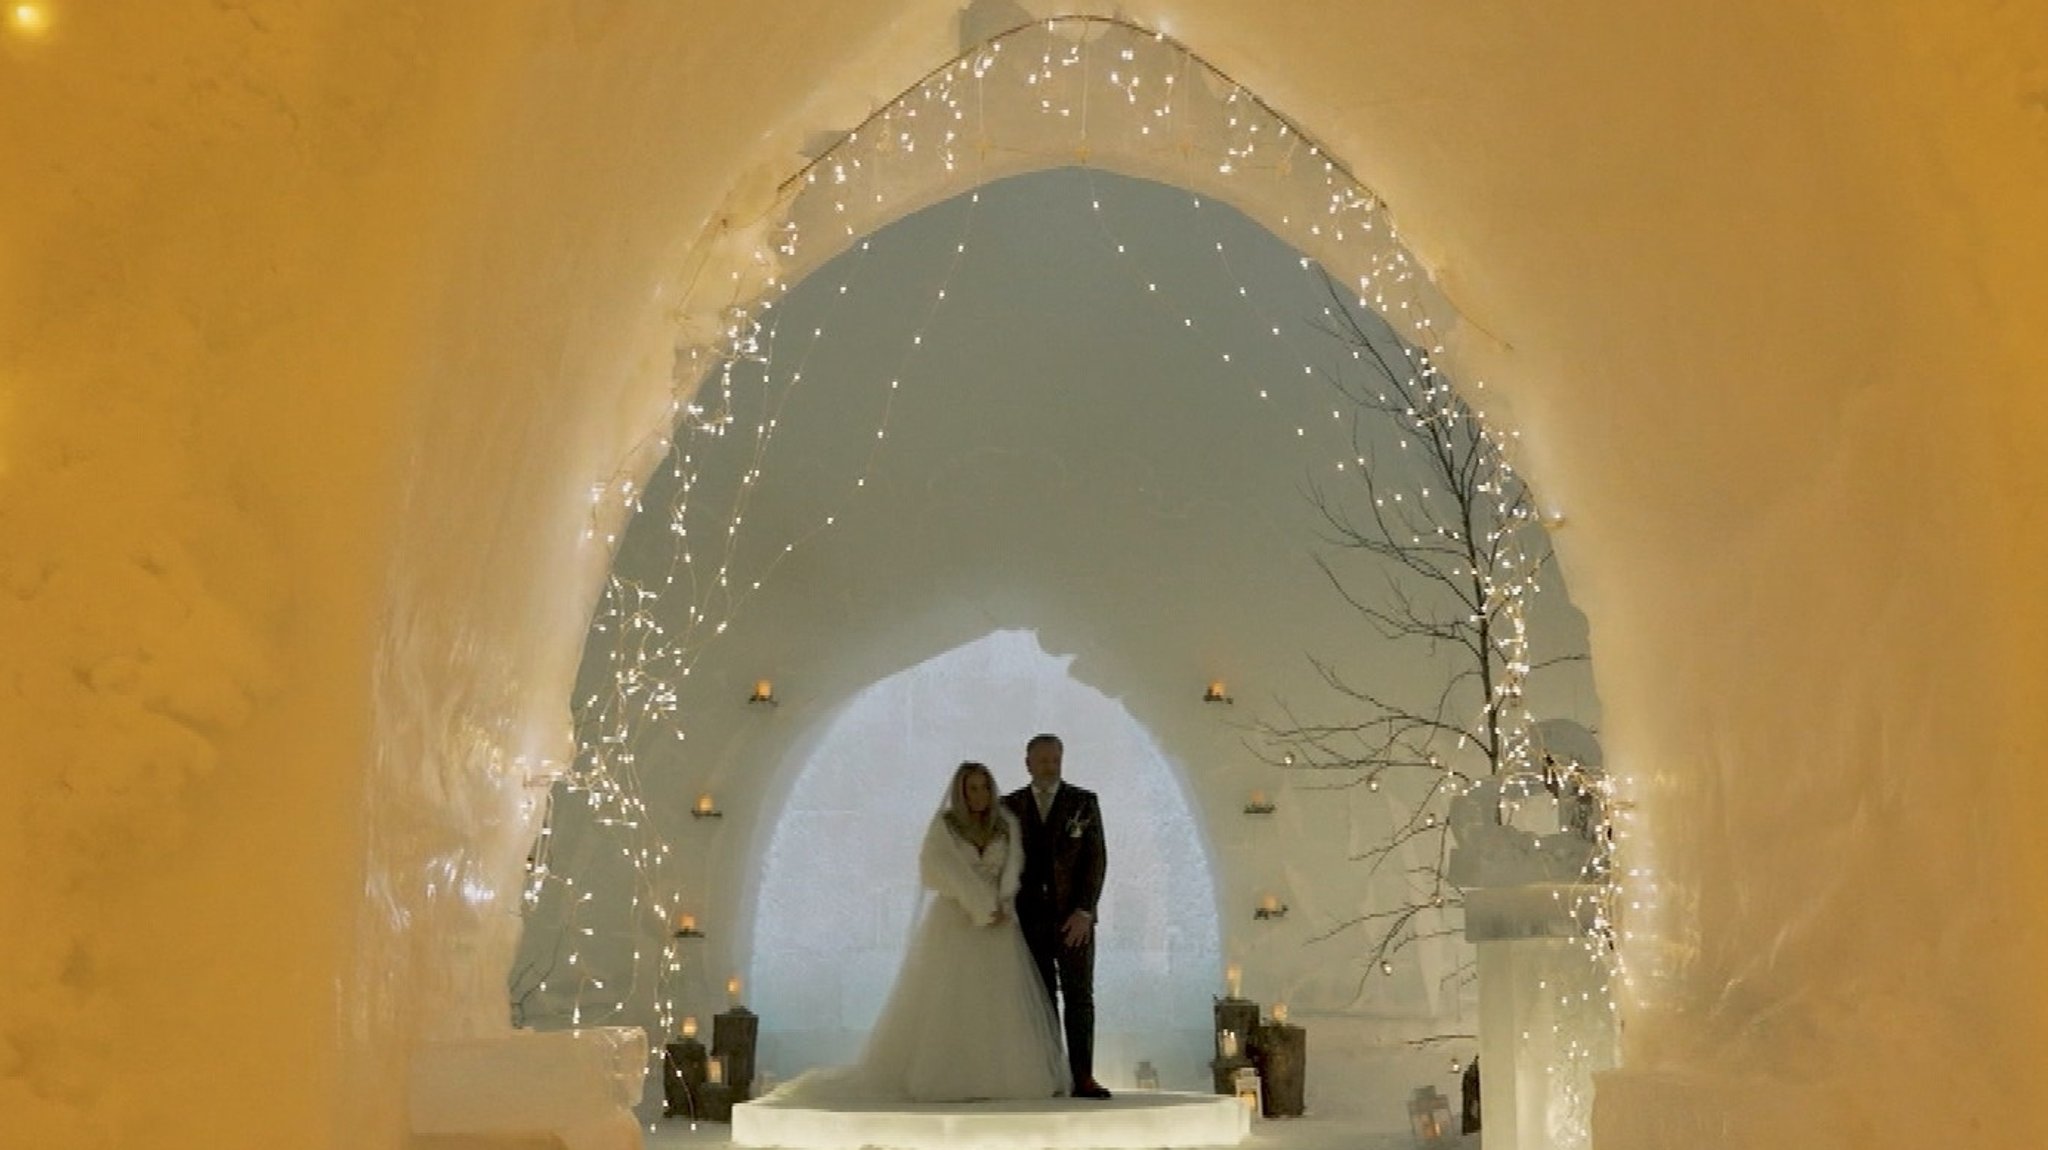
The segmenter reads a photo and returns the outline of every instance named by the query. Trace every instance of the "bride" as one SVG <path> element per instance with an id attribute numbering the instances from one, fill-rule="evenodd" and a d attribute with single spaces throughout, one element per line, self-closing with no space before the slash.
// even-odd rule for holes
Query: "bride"
<path id="1" fill-rule="evenodd" d="M 954 771 L 945 801 L 929 826 L 920 855 L 921 882 L 931 892 L 893 989 L 856 1065 L 804 1074 L 773 1093 L 775 1102 L 902 1101 L 925 1102 L 1046 1098 L 1066 1094 L 1070 1085 L 1053 1009 L 1015 919 L 1013 904 L 1023 864 L 1019 820 L 999 802 L 993 774 L 981 763 L 964 762 Z"/>

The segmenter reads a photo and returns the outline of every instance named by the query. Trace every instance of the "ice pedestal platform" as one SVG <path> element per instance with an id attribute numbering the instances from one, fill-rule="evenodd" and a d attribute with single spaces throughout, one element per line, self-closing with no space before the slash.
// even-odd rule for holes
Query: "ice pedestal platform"
<path id="1" fill-rule="evenodd" d="M 732 1145 L 789 1150 L 1038 1150 L 1134 1150 L 1234 1146 L 1247 1136 L 1251 1119 L 1245 1107 L 1235 1097 L 1169 1092 L 1128 1092 L 1103 1101 L 1061 1099 L 945 1104 L 799 1106 L 769 1098 L 733 1107 Z"/>
<path id="2" fill-rule="evenodd" d="M 638 1102 L 649 1056 L 644 1031 L 636 1027 L 606 1027 L 559 1032 L 515 1031 L 483 1038 L 427 1044 L 414 1052 L 410 1071 L 409 1112 L 411 1132 L 408 1150 L 640 1150 L 643 1141 L 631 1107 Z"/>

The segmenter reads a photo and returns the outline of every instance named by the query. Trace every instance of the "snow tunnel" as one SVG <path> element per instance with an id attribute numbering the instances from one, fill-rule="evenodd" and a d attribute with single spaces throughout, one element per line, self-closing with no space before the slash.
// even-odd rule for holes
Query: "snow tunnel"
<path id="1" fill-rule="evenodd" d="M 658 462 L 681 349 L 709 345 L 777 270 L 756 262 L 781 188 L 813 152 L 960 52 L 958 4 L 796 6 L 587 3 L 476 13 L 323 3 L 115 9 L 50 1 L 12 5 L 0 29 L 0 138 L 22 162 L 0 188 L 0 474 L 13 798 L 0 818 L 6 892 L 0 1095 L 12 1126 L 52 1145 L 405 1145 L 421 1051 L 503 1036 L 524 866 L 551 780 L 576 756 L 568 705 L 629 492 Z M 1189 46 L 1304 131 L 1387 205 L 1425 293 L 1447 304 L 1446 365 L 1489 387 L 1555 517 L 1558 555 L 1597 652 L 1603 743 L 1633 771 L 1639 854 L 1621 1068 L 1600 1079 L 1591 1132 L 1596 1147 L 1928 1145 L 1967 1129 L 1986 1145 L 2048 1142 L 2040 1115 L 2009 1103 L 2042 1077 L 2045 807 L 2030 725 L 2043 692 L 2039 514 L 2048 340 L 2030 320 L 2046 300 L 2039 22 L 2007 5 L 1672 4 L 1645 10 L 1158 0 L 1121 15 Z M 1164 182 L 1234 204 L 1279 236 L 1286 209 L 1217 189 L 1219 157 L 1195 140 Z M 1095 165 L 1147 177 L 1130 153 L 1096 145 L 1027 166 Z M 972 20 L 1061 13 L 976 4 Z"/>

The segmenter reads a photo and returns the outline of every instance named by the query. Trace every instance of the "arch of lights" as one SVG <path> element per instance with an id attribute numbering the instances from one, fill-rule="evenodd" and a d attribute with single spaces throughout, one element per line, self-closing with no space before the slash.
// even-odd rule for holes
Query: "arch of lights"
<path id="1" fill-rule="evenodd" d="M 1304 274 L 1327 272 L 1404 339 L 1427 406 L 1410 413 L 1418 430 L 1429 420 L 1478 420 L 1500 481 L 1513 479 L 1516 434 L 1488 424 L 1481 380 L 1462 398 L 1435 366 L 1451 309 L 1403 246 L 1386 205 L 1286 117 L 1176 40 L 1115 17 L 1074 16 L 1028 22 L 972 45 L 846 131 L 820 135 L 808 158 L 750 218 L 721 218 L 692 250 L 691 291 L 678 313 L 675 365 L 667 415 L 611 474 L 593 481 L 585 536 L 616 547 L 630 518 L 653 511 L 669 522 L 673 558 L 658 580 L 609 578 L 592 629 L 608 639 L 609 682 L 575 701 L 577 755 L 549 792 L 531 799 L 541 832 L 528 864 L 527 906 L 558 896 L 567 906 L 560 963 L 550 976 L 574 983 L 571 1024 L 619 1020 L 584 1008 L 584 999 L 621 1002 L 632 996 L 578 968 L 577 940 L 606 899 L 558 864 L 551 844 L 553 805 L 578 802 L 612 835 L 636 875 L 622 912 L 642 930 L 630 979 L 652 981 L 659 1034 L 681 1021 L 666 975 L 681 968 L 675 926 L 681 862 L 649 825 L 638 754 L 651 743 L 687 735 L 676 691 L 785 559 L 839 520 L 830 512 L 774 541 L 766 561 L 742 562 L 749 493 L 758 485 L 782 402 L 798 387 L 827 329 L 782 330 L 776 304 L 795 284 L 843 253 L 866 254 L 878 229 L 919 209 L 1012 174 L 1079 164 L 1161 182 L 1238 207 L 1300 253 Z M 881 393 L 870 437 L 869 464 L 886 450 L 894 405 L 914 401 L 914 367 L 928 327 L 944 319 L 948 294 L 942 277 L 900 353 L 902 370 L 874 383 Z M 1516 621 L 1502 639 L 1510 674 L 1493 688 L 1511 764 L 1529 764 L 1531 717 L 1522 705 L 1526 634 Z M 710 507 L 693 502 L 704 445 L 739 441 L 746 462 L 732 484 L 737 496 Z M 1620 870 L 1603 857 L 1598 929 L 1586 945 L 1626 983 L 1628 975 L 1612 946 Z M 1494 588 L 1515 614 L 1538 573 L 1532 562 Z M 1234 353 L 1188 314 L 1179 329 L 1226 365 Z M 1500 507 L 1507 532 L 1541 530 L 1527 505 Z M 668 468 L 673 499 L 650 509 L 644 499 L 656 468 Z M 1626 804 L 1602 804 L 1619 821 L 1603 841 L 1627 840 Z M 861 497 L 866 470 L 844 476 L 843 501 Z M 1637 903 L 1654 893 L 1640 867 L 1628 874 Z M 836 293 L 852 292 L 862 260 L 852 258 Z M 1307 463 L 1340 472 L 1365 460 L 1339 457 Z M 1147 290 L 1172 310 L 1172 286 L 1148 281 Z M 963 255 L 974 241 L 971 211 L 954 250 Z M 1127 251 L 1107 222 L 1103 241 Z M 1264 398 L 1268 381 L 1244 380 Z M 1247 309 L 1260 303 L 1240 285 Z"/>

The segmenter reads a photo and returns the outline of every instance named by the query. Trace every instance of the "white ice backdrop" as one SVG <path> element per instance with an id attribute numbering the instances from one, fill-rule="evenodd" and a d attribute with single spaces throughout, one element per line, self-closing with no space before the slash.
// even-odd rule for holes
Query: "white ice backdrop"
<path id="1" fill-rule="evenodd" d="M 762 1015 L 763 1065 L 780 1077 L 853 1058 L 893 982 L 913 915 L 924 897 L 916 881 L 916 850 L 954 764 L 965 758 L 986 762 L 1006 792 L 1024 784 L 1022 743 L 1040 729 L 1059 732 L 1067 747 L 1066 777 L 1101 797 L 1112 861 L 1102 901 L 1096 966 L 1098 1077 L 1125 1086 L 1140 1058 L 1152 1061 L 1170 1088 L 1192 1089 L 1205 1079 L 1209 1044 L 1205 1021 L 1222 972 L 1216 894 L 1201 825 L 1191 810 L 1179 769 L 1116 701 L 1066 675 L 1067 660 L 1046 654 L 1029 632 L 1000 631 L 933 658 L 863 689 L 832 721 L 797 773 L 764 858 L 754 913 L 751 1005 Z"/>

